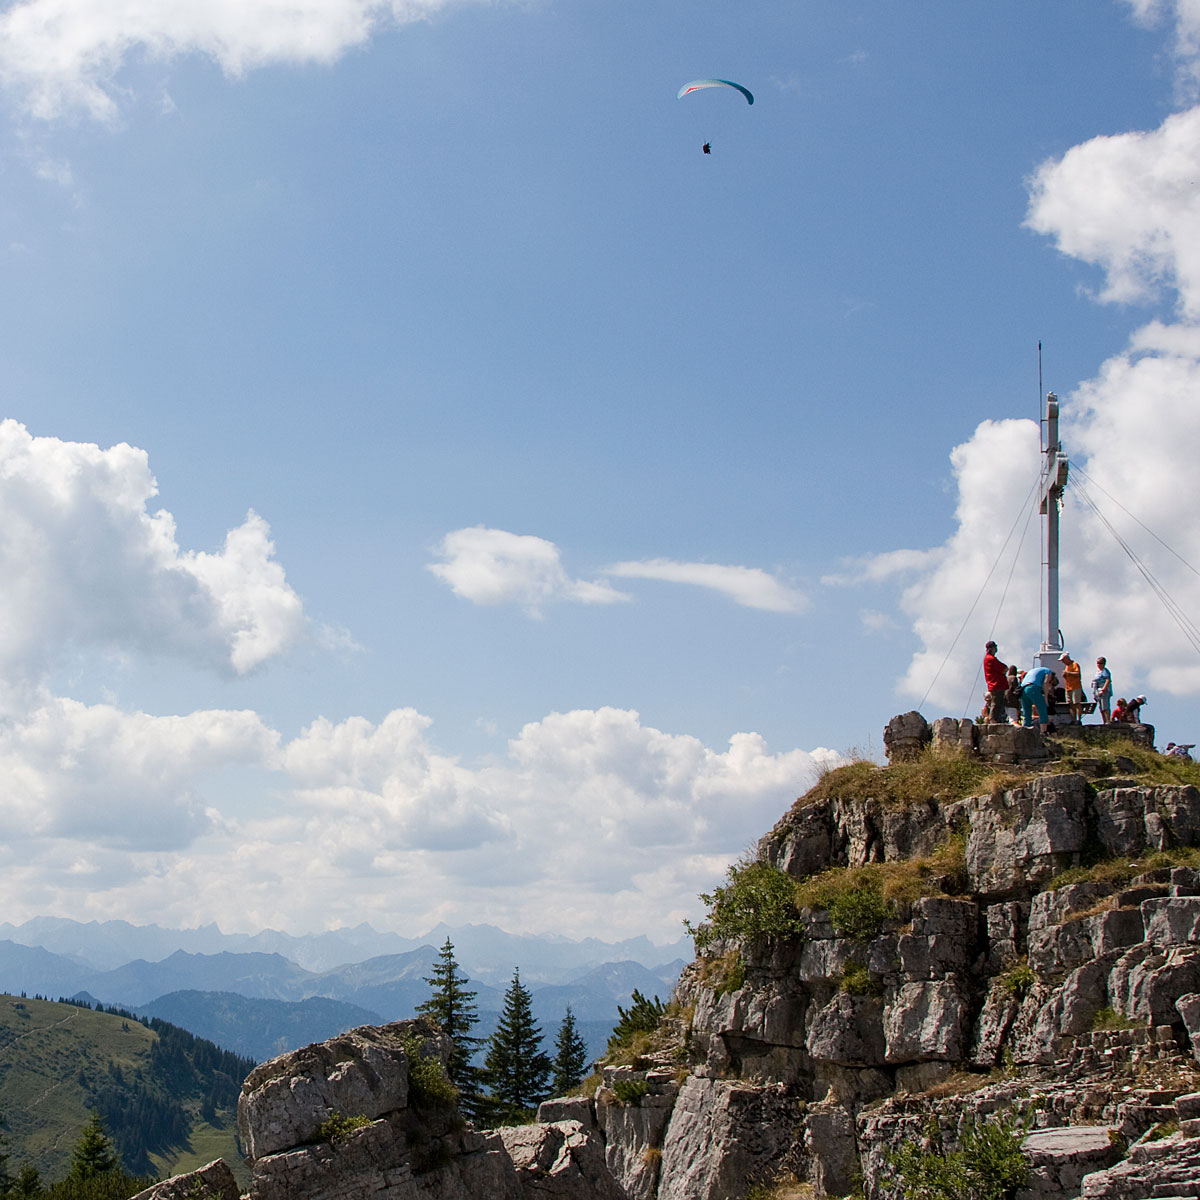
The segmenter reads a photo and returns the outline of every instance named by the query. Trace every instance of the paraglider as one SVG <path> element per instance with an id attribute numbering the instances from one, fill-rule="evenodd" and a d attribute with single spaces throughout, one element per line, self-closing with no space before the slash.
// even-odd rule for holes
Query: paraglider
<path id="1" fill-rule="evenodd" d="M 742 85 L 732 81 L 720 79 L 698 79 L 684 85 L 678 90 L 677 99 L 681 99 L 692 92 L 713 87 L 727 87 L 740 92 L 751 106 L 754 102 L 754 98 L 751 92 Z"/>
<path id="2" fill-rule="evenodd" d="M 733 81 L 721 79 L 697 79 L 683 85 L 677 93 L 677 99 L 682 99 L 693 92 L 710 88 L 728 88 L 738 92 L 745 98 L 748 104 L 753 105 L 754 98 L 751 92 L 742 85 Z M 711 154 L 711 142 L 706 141 L 703 145 L 702 150 L 705 155 Z"/>

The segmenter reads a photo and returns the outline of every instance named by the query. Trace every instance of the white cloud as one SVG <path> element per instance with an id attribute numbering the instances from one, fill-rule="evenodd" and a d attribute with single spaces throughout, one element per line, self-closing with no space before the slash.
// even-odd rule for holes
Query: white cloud
<path id="1" fill-rule="evenodd" d="M 254 713 L 212 711 L 160 718 L 143 713 L 124 713 L 108 705 L 88 706 L 66 699 L 51 699 L 18 719 L 0 719 L 0 773 L 6 781 L 0 810 L 0 833 L 8 845 L 39 839 L 67 840 L 81 845 L 161 850 L 184 848 L 212 826 L 212 819 L 196 789 L 203 776 L 228 767 L 269 762 L 277 739 Z"/>
<path id="2" fill-rule="evenodd" d="M 158 490 L 144 451 L 122 444 L 103 451 L 98 446 L 30 435 L 23 425 L 9 419 L 0 423 L 0 602 L 7 618 L 0 626 L 0 668 L 9 684 L 37 682 L 69 644 L 155 655 L 170 655 L 228 672 L 245 673 L 286 650 L 304 631 L 303 607 L 274 558 L 267 524 L 253 512 L 228 535 L 220 553 L 180 551 L 171 513 L 147 509 Z"/>
<path id="3" fill-rule="evenodd" d="M 1088 667 L 1098 653 L 1107 656 L 1119 693 L 1149 688 L 1182 696 L 1200 695 L 1200 665 L 1190 640 L 1151 586 L 1147 575 L 1191 621 L 1200 613 L 1200 528 L 1194 519 L 1200 493 L 1195 457 L 1200 431 L 1200 204 L 1200 107 L 1168 116 L 1157 130 L 1094 138 L 1039 168 L 1032 182 L 1028 226 L 1053 238 L 1062 252 L 1101 267 L 1106 277 L 1099 299 L 1132 303 L 1175 292 L 1176 324 L 1153 320 L 1132 335 L 1127 348 L 1104 362 L 1095 377 L 1061 399 L 1061 436 L 1073 466 L 1063 509 L 1060 617 L 1068 647 Z M 923 646 L 913 658 L 899 690 L 962 710 L 977 672 L 982 643 L 993 631 L 1008 659 L 1026 663 L 1046 632 L 1032 599 L 1042 594 L 1037 541 L 1019 557 L 1005 556 L 986 587 L 983 581 L 1015 516 L 1030 512 L 1024 484 L 1039 462 L 1039 432 L 1032 422 L 986 422 L 951 455 L 959 491 L 956 530 L 945 544 L 907 561 L 917 572 L 901 601 Z M 1200 31 L 1200 2 L 1170 4 L 1132 3 L 1137 15 L 1149 19 L 1170 12 L 1177 24 L 1179 54 L 1195 59 Z M 873 573 L 882 578 L 896 563 L 883 558 Z"/>
<path id="4" fill-rule="evenodd" d="M 1153 298 L 1162 287 L 1176 288 L 1181 314 L 1192 319 L 1200 314 L 1200 188 L 1200 107 L 1169 116 L 1158 130 L 1099 137 L 1069 150 L 1061 159 L 1041 165 L 1031 183 L 1032 200 L 1026 224 L 1038 232 L 1051 236 L 1063 253 L 1102 267 L 1107 277 L 1099 298 L 1107 301 L 1134 302 Z"/>
<path id="5" fill-rule="evenodd" d="M 555 713 L 523 727 L 497 760 L 470 767 L 438 752 L 429 740 L 430 719 L 411 709 L 400 709 L 378 722 L 319 720 L 276 753 L 274 736 L 248 714 L 195 714 L 177 729 L 133 718 L 113 747 L 113 769 L 125 762 L 137 794 L 109 819 L 125 827 L 135 823 L 151 780 L 174 761 L 183 775 L 242 758 L 279 766 L 296 790 L 277 789 L 275 812 L 242 821 L 213 811 L 193 818 L 186 849 L 140 850 L 154 841 L 109 840 L 85 824 L 42 830 L 19 859 L 0 851 L 0 897 L 11 920 L 39 912 L 140 919 L 187 925 L 216 919 L 226 929 L 286 928 L 297 932 L 365 921 L 417 933 L 441 920 L 490 921 L 517 931 L 553 930 L 574 936 L 648 933 L 663 940 L 679 936 L 681 914 L 699 916 L 698 892 L 713 886 L 727 863 L 771 825 L 814 780 L 820 765 L 840 761 L 832 750 L 772 752 L 757 733 L 735 733 L 724 751 L 644 725 L 635 712 L 612 709 Z M 119 714 L 91 712 L 77 719 L 123 726 Z M 163 804 L 166 819 L 189 814 L 183 788 L 178 805 Z M 5 765 L 16 770 L 28 749 L 14 744 Z M 109 792 L 92 805 L 102 821 Z M 91 753 L 99 756 L 103 739 L 96 729 Z"/>
<path id="6" fill-rule="evenodd" d="M 1161 20 L 1172 20 L 1175 27 L 1174 53 L 1179 61 L 1180 73 L 1179 83 L 1184 91 L 1193 92 L 1200 75 L 1200 5 L 1196 0 L 1125 0 L 1137 21 L 1147 25 L 1155 25 Z"/>
<path id="7" fill-rule="evenodd" d="M 79 112 L 99 121 L 113 121 L 127 92 L 121 81 L 123 68 L 133 59 L 167 61 L 193 53 L 212 59 L 227 75 L 238 76 L 254 68 L 277 63 L 328 63 L 367 40 L 378 28 L 421 20 L 460 0 L 125 0 L 18 0 L 0 13 L 0 79 L 23 96 L 28 112 L 46 121 Z"/>
<path id="8" fill-rule="evenodd" d="M 1063 403 L 1061 435 L 1073 465 L 1061 520 L 1061 623 L 1068 648 L 1088 666 L 1099 653 L 1110 659 L 1119 692 L 1150 688 L 1178 695 L 1200 695 L 1200 662 L 1188 639 L 1119 542 L 1120 537 L 1171 598 L 1193 621 L 1200 612 L 1200 579 L 1191 565 L 1200 563 L 1200 530 L 1193 517 L 1200 499 L 1194 447 L 1200 443 L 1200 330 L 1153 325 L 1140 331 L 1127 351 L 1114 357 Z M 905 589 L 900 601 L 923 645 L 911 662 L 899 690 L 920 699 L 932 685 L 931 700 L 961 711 L 976 677 L 984 639 L 995 635 L 1005 659 L 1026 665 L 1042 639 L 1040 535 L 1032 525 L 1021 555 L 1015 556 L 1016 537 L 1000 552 L 1014 520 L 1038 522 L 1022 479 L 1038 461 L 1038 428 L 1032 421 L 986 422 L 951 455 L 959 490 L 957 527 L 936 560 Z"/>
<path id="9" fill-rule="evenodd" d="M 444 561 L 428 565 L 428 570 L 451 587 L 456 594 L 477 604 L 519 603 L 532 615 L 540 615 L 542 604 L 567 601 L 589 604 L 607 604 L 629 599 L 606 583 L 572 579 L 564 571 L 556 544 L 538 537 L 478 526 L 454 531 L 446 535 L 434 550 Z"/>
<path id="10" fill-rule="evenodd" d="M 661 558 L 648 560 L 620 562 L 606 568 L 604 573 L 624 578 L 636 578 L 688 584 L 717 591 L 743 606 L 769 611 L 799 613 L 809 605 L 805 596 L 760 568 L 693 562 L 679 562 Z"/>

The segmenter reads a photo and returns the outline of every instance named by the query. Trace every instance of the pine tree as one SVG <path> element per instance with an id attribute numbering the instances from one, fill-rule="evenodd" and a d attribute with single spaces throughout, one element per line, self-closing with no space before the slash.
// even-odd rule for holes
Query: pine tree
<path id="1" fill-rule="evenodd" d="M 519 970 L 514 970 L 513 981 L 505 995 L 503 1010 L 495 1032 L 489 1040 L 483 1073 L 489 1092 L 486 1103 L 488 1117 L 500 1124 L 514 1124 L 530 1119 L 536 1106 L 547 1094 L 547 1083 L 553 1067 L 549 1059 L 541 1050 L 542 1033 L 532 1014 L 530 992 L 520 983 Z"/>
<path id="2" fill-rule="evenodd" d="M 460 973 L 451 941 L 448 936 L 433 967 L 433 974 L 424 980 L 434 989 L 430 999 L 417 1006 L 416 1011 L 435 1020 L 452 1044 L 446 1072 L 458 1090 L 460 1108 L 470 1116 L 477 1115 L 480 1099 L 479 1070 L 471 1061 L 484 1039 L 471 1036 L 470 1031 L 478 1022 L 475 1000 L 477 993 L 466 988 L 467 978 Z"/>
<path id="3" fill-rule="evenodd" d="M 568 1003 L 556 1040 L 553 1067 L 553 1091 L 555 1095 L 564 1095 L 572 1090 L 585 1075 L 588 1063 L 586 1043 L 578 1033 L 573 1013 Z"/>
<path id="4" fill-rule="evenodd" d="M 118 1169 L 119 1162 L 111 1141 L 104 1132 L 99 1111 L 93 1111 L 90 1118 L 73 1150 L 69 1175 L 72 1180 L 85 1180 Z"/>

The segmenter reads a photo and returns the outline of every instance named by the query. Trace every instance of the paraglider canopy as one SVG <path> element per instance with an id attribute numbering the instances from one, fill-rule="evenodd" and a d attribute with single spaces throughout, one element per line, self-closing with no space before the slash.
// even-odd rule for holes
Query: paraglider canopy
<path id="1" fill-rule="evenodd" d="M 735 82 L 721 79 L 698 79 L 683 85 L 677 93 L 677 99 L 681 99 L 692 92 L 703 89 L 717 87 L 731 88 L 741 93 L 750 105 L 754 103 L 754 98 L 751 92 L 743 86 Z"/>

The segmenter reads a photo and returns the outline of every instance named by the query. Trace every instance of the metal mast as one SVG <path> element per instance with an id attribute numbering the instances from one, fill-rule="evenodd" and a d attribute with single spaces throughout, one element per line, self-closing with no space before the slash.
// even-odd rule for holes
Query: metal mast
<path id="1" fill-rule="evenodd" d="M 1045 431 L 1044 457 L 1039 492 L 1039 512 L 1046 517 L 1046 557 L 1045 561 L 1046 599 L 1046 631 L 1038 657 L 1042 665 L 1057 665 L 1057 656 L 1063 651 L 1064 643 L 1059 623 L 1059 518 L 1062 494 L 1067 482 L 1069 468 L 1068 459 L 1062 452 L 1058 431 L 1058 398 L 1054 392 L 1046 394 L 1043 424 Z"/>

